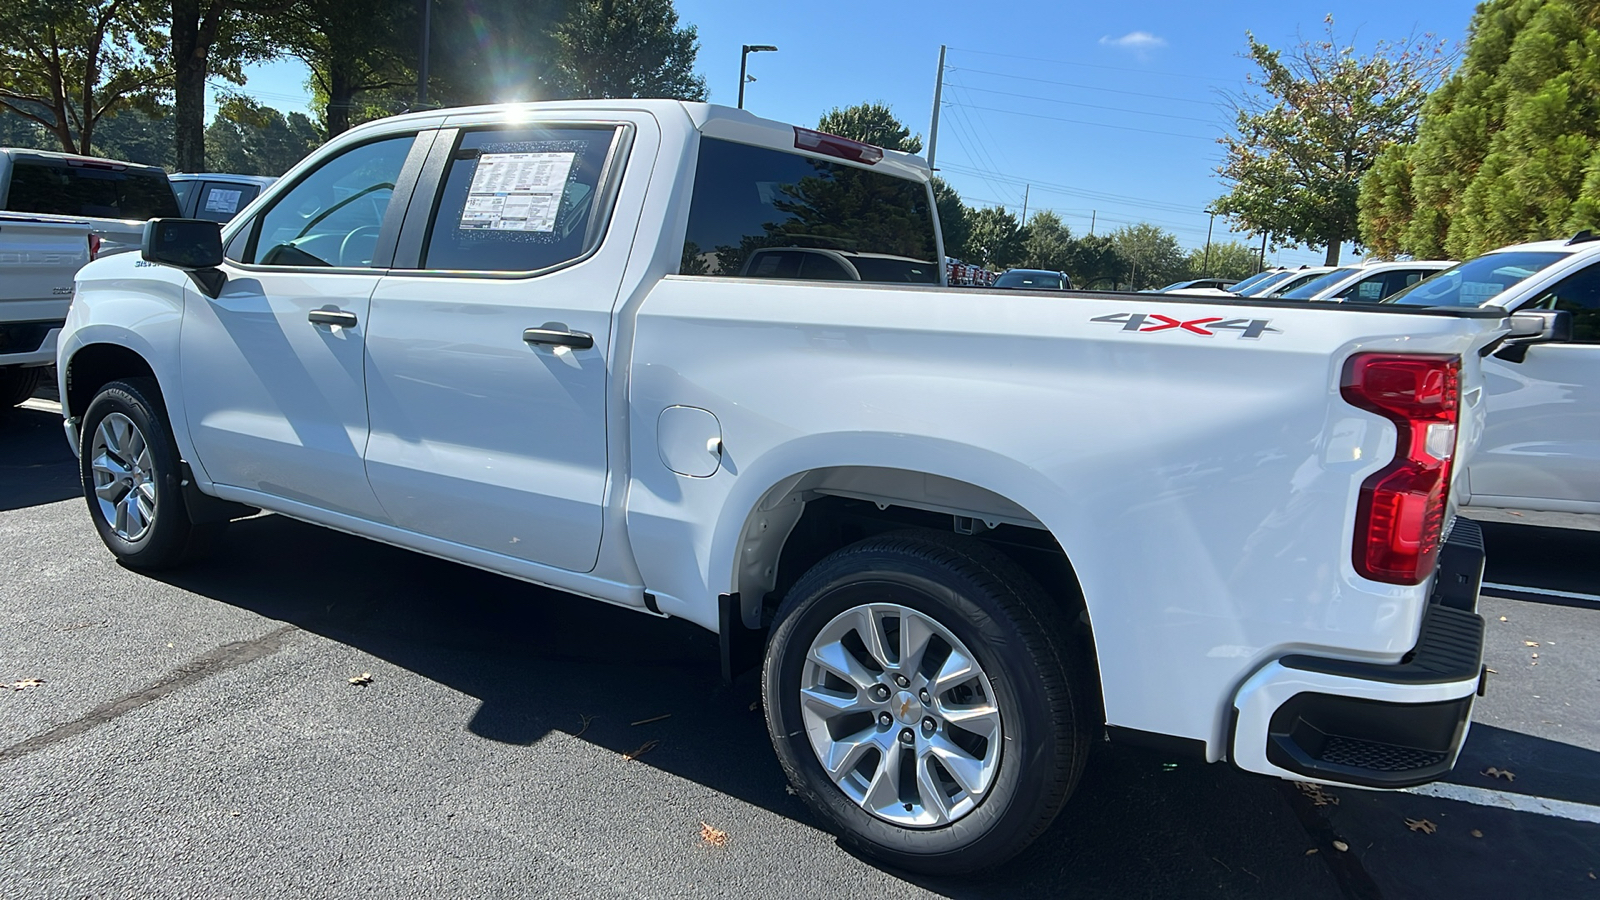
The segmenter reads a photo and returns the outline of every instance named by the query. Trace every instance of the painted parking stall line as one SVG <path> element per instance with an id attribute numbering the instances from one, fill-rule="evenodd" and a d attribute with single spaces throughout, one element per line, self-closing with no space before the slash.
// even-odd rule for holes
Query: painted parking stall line
<path id="1" fill-rule="evenodd" d="M 1402 789 L 1406 793 L 1459 801 L 1476 805 L 1561 818 L 1579 822 L 1600 823 L 1600 806 L 1442 782 Z"/>
<path id="2" fill-rule="evenodd" d="M 1600 606 L 1600 595 L 1543 588 L 1539 588 L 1484 582 L 1481 587 L 1481 592 L 1487 595 L 1515 600 L 1553 598 L 1582 601 Z"/>

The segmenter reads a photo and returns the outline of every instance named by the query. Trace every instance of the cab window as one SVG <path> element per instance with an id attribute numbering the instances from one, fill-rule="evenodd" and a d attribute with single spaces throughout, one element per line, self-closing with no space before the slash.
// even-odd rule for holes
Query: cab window
<path id="1" fill-rule="evenodd" d="M 361 268 L 370 266 L 395 183 L 415 138 L 408 135 L 355 146 L 329 159 L 285 193 L 277 197 L 257 219 L 254 246 L 244 261 L 269 266 L 295 266 Z"/>
<path id="2" fill-rule="evenodd" d="M 1565 278 L 1539 297 L 1520 308 L 1527 309 L 1568 310 L 1572 317 L 1573 343 L 1600 343 L 1600 264 L 1593 264 L 1578 272 Z"/>

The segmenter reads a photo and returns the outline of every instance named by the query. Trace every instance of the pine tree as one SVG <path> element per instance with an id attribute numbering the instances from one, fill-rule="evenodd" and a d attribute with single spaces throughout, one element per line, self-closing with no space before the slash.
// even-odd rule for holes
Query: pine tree
<path id="1" fill-rule="evenodd" d="M 1476 12 L 1463 65 L 1425 104 L 1415 144 L 1389 149 L 1363 183 L 1360 202 L 1362 234 L 1377 253 L 1465 259 L 1509 243 L 1568 235 L 1583 228 L 1600 226 L 1600 7 L 1590 0 L 1488 0 Z"/>

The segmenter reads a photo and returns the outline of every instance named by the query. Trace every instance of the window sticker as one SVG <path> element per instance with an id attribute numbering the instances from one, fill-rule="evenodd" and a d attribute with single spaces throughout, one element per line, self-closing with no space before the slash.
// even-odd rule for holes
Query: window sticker
<path id="1" fill-rule="evenodd" d="M 460 221 L 460 229 L 466 231 L 554 232 L 568 178 L 576 157 L 576 152 L 515 152 L 511 153 L 485 153 L 479 156 Z"/>
<path id="2" fill-rule="evenodd" d="M 205 206 L 205 211 L 227 214 L 235 214 L 238 210 L 243 190 L 212 189 L 206 197 Z"/>
<path id="3" fill-rule="evenodd" d="M 1360 299 L 1367 300 L 1376 300 L 1381 299 L 1383 290 L 1383 283 L 1379 280 L 1368 280 L 1361 283 L 1358 288 L 1358 295 Z"/>

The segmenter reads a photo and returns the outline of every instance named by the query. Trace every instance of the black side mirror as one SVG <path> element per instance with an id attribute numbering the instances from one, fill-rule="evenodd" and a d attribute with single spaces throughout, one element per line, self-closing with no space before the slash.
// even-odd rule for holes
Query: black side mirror
<path id="1" fill-rule="evenodd" d="M 187 271 L 200 289 L 213 298 L 217 296 L 225 282 L 225 276 L 217 268 L 223 262 L 223 247 L 220 234 L 220 224 L 209 220 L 166 218 L 150 220 L 146 223 L 141 244 L 141 257 L 149 262 L 175 267 Z"/>
<path id="2" fill-rule="evenodd" d="M 1572 339 L 1572 320 L 1570 310 L 1521 310 L 1513 313 L 1509 318 L 1510 332 L 1501 348 L 1495 353 L 1495 357 L 1514 363 L 1524 362 L 1529 347 L 1533 344 L 1567 342 Z"/>

